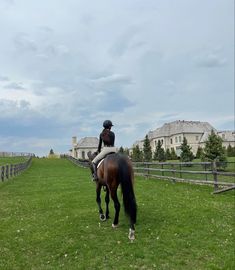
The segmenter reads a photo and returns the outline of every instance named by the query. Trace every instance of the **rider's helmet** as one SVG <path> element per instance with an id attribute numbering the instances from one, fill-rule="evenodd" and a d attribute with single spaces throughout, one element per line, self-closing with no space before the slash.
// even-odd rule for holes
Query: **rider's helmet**
<path id="1" fill-rule="evenodd" d="M 112 122 L 109 120 L 105 120 L 103 123 L 103 127 L 105 128 L 109 128 L 113 126 Z"/>

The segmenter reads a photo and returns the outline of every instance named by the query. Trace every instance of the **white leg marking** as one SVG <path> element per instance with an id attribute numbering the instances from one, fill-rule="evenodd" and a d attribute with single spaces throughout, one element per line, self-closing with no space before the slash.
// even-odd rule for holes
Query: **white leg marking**
<path id="1" fill-rule="evenodd" d="M 130 227 L 129 232 L 128 238 L 132 241 L 135 240 L 135 230 L 132 230 Z"/>

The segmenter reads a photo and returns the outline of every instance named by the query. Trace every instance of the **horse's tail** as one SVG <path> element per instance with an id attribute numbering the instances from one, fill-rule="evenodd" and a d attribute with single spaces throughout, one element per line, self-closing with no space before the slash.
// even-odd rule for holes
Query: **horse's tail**
<path id="1" fill-rule="evenodd" d="M 133 170 L 131 165 L 128 160 L 124 157 L 120 157 L 119 162 L 118 172 L 118 176 L 120 182 L 123 195 L 123 201 L 125 213 L 128 215 L 133 223 L 134 224 L 136 223 L 137 211 L 137 206 L 134 192 L 133 181 Z"/>

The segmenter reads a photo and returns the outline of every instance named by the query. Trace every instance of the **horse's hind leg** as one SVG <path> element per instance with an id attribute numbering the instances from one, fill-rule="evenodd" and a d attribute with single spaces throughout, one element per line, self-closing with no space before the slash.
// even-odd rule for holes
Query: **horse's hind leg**
<path id="1" fill-rule="evenodd" d="M 115 211 L 115 215 L 114 220 L 112 226 L 113 228 L 117 227 L 119 220 L 120 205 L 117 195 L 117 190 L 113 191 L 111 191 L 111 196 L 113 200 L 114 204 Z"/>
<path id="2" fill-rule="evenodd" d="M 97 183 L 96 190 L 96 201 L 98 205 L 99 210 L 100 218 L 101 221 L 105 221 L 106 219 L 104 213 L 103 215 L 103 211 L 101 205 L 101 195 L 100 197 L 101 191 L 101 185 Z"/>
<path id="3" fill-rule="evenodd" d="M 109 195 L 109 190 L 107 186 L 106 187 L 106 194 L 105 198 L 106 206 L 106 219 L 109 219 L 109 204 L 110 200 Z"/>

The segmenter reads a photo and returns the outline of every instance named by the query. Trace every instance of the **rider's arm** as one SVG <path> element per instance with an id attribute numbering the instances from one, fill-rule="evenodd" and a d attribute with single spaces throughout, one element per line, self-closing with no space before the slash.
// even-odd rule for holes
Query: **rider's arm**
<path id="1" fill-rule="evenodd" d="M 98 150 L 97 150 L 99 154 L 101 152 L 102 140 L 102 139 L 100 134 L 99 141 Z"/>

